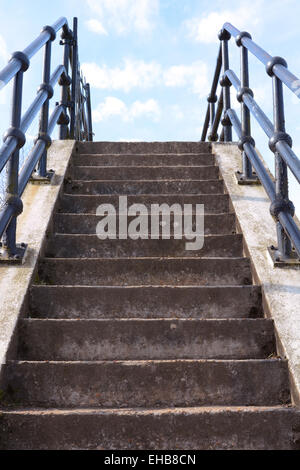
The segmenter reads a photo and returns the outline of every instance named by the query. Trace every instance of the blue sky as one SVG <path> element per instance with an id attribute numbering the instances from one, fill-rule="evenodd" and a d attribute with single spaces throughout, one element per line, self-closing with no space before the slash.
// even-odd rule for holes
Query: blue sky
<path id="1" fill-rule="evenodd" d="M 225 21 L 230 21 L 238 28 L 248 30 L 256 41 L 271 54 L 284 56 L 291 70 L 300 78 L 300 29 L 299 25 L 300 9 L 300 0 L 209 1 L 205 0 L 53 0 L 47 3 L 36 0 L 0 0 L 0 68 L 5 64 L 11 52 L 22 49 L 36 37 L 43 25 L 53 23 L 59 16 L 66 16 L 71 24 L 73 16 L 78 16 L 80 60 L 87 79 L 91 84 L 95 140 L 199 140 L 206 106 L 206 99 L 212 77 L 218 47 L 217 32 Z M 250 56 L 251 73 L 250 80 L 257 100 L 272 119 L 271 80 L 266 74 L 262 64 Z M 286 89 L 285 93 L 287 130 L 293 137 L 295 151 L 300 155 L 299 99 Z M 41 81 L 41 68 L 42 52 L 32 62 L 30 71 L 26 73 L 24 109 L 30 104 Z M 0 132 L 4 131 L 8 124 L 9 88 L 0 92 Z M 253 134 L 264 157 L 272 166 L 273 158 L 266 145 L 266 138 L 253 122 Z M 231 40 L 230 49 L 231 67 L 239 74 L 239 50 Z M 53 65 L 59 64 L 63 48 L 56 44 L 53 54 Z M 238 111 L 238 106 L 233 94 L 233 105 Z M 28 135 L 34 135 L 36 130 L 33 126 Z M 59 101 L 59 89 L 55 95 Z M 297 196 L 292 182 L 293 194 Z"/>

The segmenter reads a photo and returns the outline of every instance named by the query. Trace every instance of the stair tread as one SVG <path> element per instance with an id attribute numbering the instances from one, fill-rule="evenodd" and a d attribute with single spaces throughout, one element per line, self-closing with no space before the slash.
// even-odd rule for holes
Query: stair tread
<path id="1" fill-rule="evenodd" d="M 50 360 L 44 361 L 28 361 L 13 359 L 8 360 L 5 365 L 15 365 L 19 366 L 26 365 L 33 365 L 43 367 L 48 367 L 52 365 L 63 367 L 67 366 L 74 367 L 81 365 L 85 365 L 91 367 L 102 365 L 110 365 L 114 366 L 123 365 L 131 365 L 135 366 L 156 364 L 169 365 L 183 364 L 190 365 L 204 365 L 208 364 L 227 365 L 241 365 L 270 364 L 287 365 L 287 360 L 283 358 L 279 357 L 278 358 L 248 359 L 136 359 L 124 360 L 120 359 L 116 360 L 106 360 L 84 361 L 54 361 Z"/>
<path id="2" fill-rule="evenodd" d="M 152 319 L 136 318 L 120 319 L 111 318 L 93 319 L 34 319 L 28 318 L 22 320 L 19 325 L 18 360 L 50 361 L 107 360 L 164 360 L 187 359 L 260 359 L 269 357 L 276 352 L 273 320 L 267 319 L 235 319 L 229 320 L 203 319 L 161 318 Z"/>
<path id="3" fill-rule="evenodd" d="M 171 360 L 57 361 L 8 361 L 4 366 L 6 376 L 2 386 L 4 397 L 3 403 L 14 405 L 16 403 L 44 406 L 79 406 L 128 407 L 133 406 L 161 407 L 171 405 L 183 406 L 218 405 L 275 405 L 290 403 L 290 395 L 288 387 L 288 372 L 287 361 L 283 359 L 212 360 L 208 359 L 175 359 Z"/>
<path id="4" fill-rule="evenodd" d="M 219 413 L 223 414 L 228 412 L 236 414 L 240 414 L 242 412 L 246 414 L 258 413 L 263 412 L 272 413 L 276 412 L 280 414 L 284 413 L 298 415 L 300 421 L 300 412 L 299 408 L 290 404 L 285 405 L 259 406 L 248 405 L 246 406 L 213 406 L 215 405 L 207 406 L 167 407 L 157 408 L 132 407 L 124 408 L 111 408 L 87 407 L 83 408 L 79 407 L 61 408 L 31 407 L 22 407 L 15 409 L 0 409 L 0 415 L 42 415 L 64 415 L 75 414 L 81 415 L 94 414 L 99 415 L 112 414 L 129 416 L 132 415 L 175 415 L 182 414 L 186 415 L 191 414 L 214 414 Z"/>

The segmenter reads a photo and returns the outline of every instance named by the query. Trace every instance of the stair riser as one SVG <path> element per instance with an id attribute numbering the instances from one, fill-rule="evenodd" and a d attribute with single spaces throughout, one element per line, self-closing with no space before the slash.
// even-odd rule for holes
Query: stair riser
<path id="1" fill-rule="evenodd" d="M 142 204 L 146 206 L 147 210 L 150 214 L 151 204 L 167 204 L 171 206 L 174 204 L 180 204 L 183 210 L 184 204 L 192 204 L 194 209 L 196 208 L 196 204 L 204 204 L 205 213 L 225 213 L 229 211 L 229 200 L 228 195 L 223 194 L 217 195 L 184 195 L 180 194 L 174 195 L 127 195 L 128 208 L 129 207 L 134 204 Z M 79 213 L 96 214 L 96 211 L 99 205 L 104 204 L 112 204 L 118 213 L 119 203 L 119 196 L 113 195 L 103 195 L 99 196 L 87 195 L 72 195 L 64 194 L 61 199 L 59 212 L 66 213 Z"/>
<path id="2" fill-rule="evenodd" d="M 174 194 L 178 193 L 185 194 L 193 194 L 197 195 L 202 194 L 224 194 L 224 183 L 220 180 L 215 180 L 207 181 L 145 181 L 135 182 L 131 181 L 121 182 L 103 181 L 87 182 L 75 181 L 65 184 L 65 193 L 70 194 L 88 194 L 92 195 L 111 194 L 123 195 L 128 194 L 134 195 L 153 194 Z"/>
<path id="3" fill-rule="evenodd" d="M 203 247 L 198 250 L 187 250 L 186 244 L 190 242 L 183 235 L 183 240 L 168 239 L 170 240 L 154 240 L 150 239 L 151 233 L 148 240 L 131 240 L 130 238 L 126 240 L 101 240 L 95 235 L 55 235 L 49 240 L 45 254 L 46 257 L 67 258 L 94 258 L 135 257 L 198 257 L 242 257 L 243 250 L 242 235 L 215 236 L 205 237 Z"/>
<path id="4" fill-rule="evenodd" d="M 266 358 L 276 351 L 274 336 L 273 322 L 268 320 L 237 320 L 219 321 L 173 320 L 119 320 L 88 321 L 40 320 L 23 320 L 20 326 L 18 355 L 19 359 L 34 361 L 78 361 L 172 359 L 261 359 Z"/>
<path id="5" fill-rule="evenodd" d="M 203 180 L 207 180 L 218 179 L 219 175 L 219 168 L 215 166 L 203 167 L 132 167 L 91 167 L 73 167 L 70 171 L 71 178 L 77 180 L 134 180 L 138 181 L 143 180 L 188 180 L 192 179 Z"/>
<path id="6" fill-rule="evenodd" d="M 98 216 L 90 214 L 62 214 L 56 213 L 54 219 L 53 233 L 81 234 L 95 234 L 96 226 L 101 218 Z M 234 214 L 207 214 L 205 217 L 204 230 L 206 235 L 225 235 L 235 233 L 236 229 L 236 220 Z M 171 235 L 174 235 L 174 217 L 171 213 L 170 224 Z M 128 216 L 128 221 L 129 223 L 136 218 L 134 216 Z M 151 226 L 151 217 L 149 214 L 148 221 L 148 225 Z M 196 229 L 195 221 L 193 221 L 193 230 Z M 119 217 L 117 214 L 117 226 L 119 226 Z"/>
<path id="7" fill-rule="evenodd" d="M 49 258 L 39 263 L 39 282 L 52 285 L 107 285 L 111 286 L 118 285 L 128 286 L 149 285 L 189 285 L 193 286 L 200 285 L 206 286 L 229 285 L 250 285 L 252 279 L 249 260 L 245 259 L 200 258 L 196 259 L 187 258 L 183 259 L 95 259 L 67 259 L 61 260 Z"/>
<path id="8" fill-rule="evenodd" d="M 261 290 L 258 286 L 236 287 L 216 287 L 212 288 L 200 287 L 100 287 L 63 287 L 33 286 L 30 291 L 30 314 L 35 317 L 50 318 L 160 318 L 254 318 L 262 316 Z"/>
<path id="9" fill-rule="evenodd" d="M 107 155 L 92 155 L 86 154 L 80 155 L 78 154 L 73 156 L 72 164 L 78 166 L 199 166 L 215 165 L 215 157 L 211 154 L 197 154 L 199 155 L 191 154 L 164 154 L 130 155 L 121 155 L 117 154 Z"/>
<path id="10" fill-rule="evenodd" d="M 181 154 L 192 153 L 196 154 L 203 153 L 211 153 L 211 143 L 193 142 L 91 142 L 93 143 L 85 142 L 76 144 L 77 153 L 94 154 L 169 154 L 177 153 Z"/>
<path id="11" fill-rule="evenodd" d="M 290 402 L 287 362 L 278 360 L 252 361 L 158 361 L 130 362 L 42 363 L 9 363 L 4 366 L 5 379 L 1 385 L 4 395 L 4 403 L 22 404 L 22 406 L 55 407 L 139 407 L 206 406 L 248 406 L 272 406 Z"/>
<path id="12" fill-rule="evenodd" d="M 116 450 L 120 449 L 127 450 L 172 450 L 176 449 L 189 450 L 300 450 L 299 438 L 300 414 L 296 410 L 272 408 L 268 409 L 240 408 L 238 409 L 186 409 L 159 411 L 116 411 L 112 410 L 102 411 L 64 411 L 43 413 L 33 412 L 26 414 L 16 413 L 3 413 L 0 422 L 0 448 L 6 450 L 27 450 L 31 449 L 50 450 Z"/>

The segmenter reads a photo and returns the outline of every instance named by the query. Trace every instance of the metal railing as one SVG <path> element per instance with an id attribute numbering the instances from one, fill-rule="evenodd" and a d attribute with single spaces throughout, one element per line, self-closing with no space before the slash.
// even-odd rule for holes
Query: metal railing
<path id="1" fill-rule="evenodd" d="M 242 153 L 242 172 L 236 172 L 238 184 L 248 184 L 260 182 L 263 186 L 271 201 L 270 212 L 276 223 L 278 247 L 269 247 L 270 254 L 276 265 L 292 263 L 298 263 L 300 256 L 300 230 L 294 220 L 295 209 L 293 203 L 289 200 L 288 181 L 288 167 L 300 184 L 300 161 L 292 149 L 292 138 L 286 133 L 284 112 L 283 83 L 300 99 L 300 80 L 288 70 L 286 61 L 280 57 L 273 57 L 267 53 L 253 41 L 250 34 L 246 32 L 241 32 L 229 23 L 225 23 L 219 34 L 220 46 L 211 90 L 207 100 L 208 105 L 204 123 L 201 141 L 208 140 L 212 142 L 221 141 L 232 142 L 232 126 L 238 137 L 238 146 Z M 249 87 L 248 51 L 252 53 L 257 59 L 265 65 L 267 75 L 272 77 L 273 93 L 273 124 L 255 101 L 253 92 Z M 251 135 L 251 128 L 250 115 L 254 117 L 269 139 L 269 146 L 275 157 L 275 181 L 270 175 L 255 148 L 255 142 Z M 240 80 L 229 66 L 228 43 L 232 35 L 235 39 L 236 44 L 240 49 Z M 241 104 L 241 121 L 231 106 L 230 86 L 235 88 L 237 92 L 236 98 Z M 218 82 L 222 87 L 219 99 L 217 95 Z M 222 128 L 219 138 L 218 129 L 221 122 Z"/>
<path id="2" fill-rule="evenodd" d="M 21 262 L 26 246 L 16 244 L 16 231 L 17 217 L 22 213 L 23 207 L 21 197 L 36 168 L 37 174 L 34 179 L 44 182 L 49 182 L 53 173 L 47 171 L 47 150 L 51 144 L 51 134 L 58 123 L 59 127 L 59 139 L 70 139 L 92 141 L 93 137 L 91 112 L 90 89 L 81 76 L 78 54 L 77 17 L 73 21 L 73 31 L 69 28 L 67 18 L 60 18 L 51 26 L 45 26 L 38 37 L 25 50 L 13 53 L 8 63 L 0 72 L 0 88 L 5 87 L 13 78 L 13 89 L 11 119 L 10 126 L 3 137 L 4 143 L 0 149 L 0 173 L 7 168 L 7 178 L 5 202 L 0 211 L 0 234 L 1 246 L 0 261 L 8 261 Z M 38 89 L 36 97 L 23 116 L 22 114 L 23 76 L 30 65 L 30 59 L 44 46 L 43 77 L 43 82 Z M 26 131 L 39 113 L 39 131 L 33 147 L 29 153 L 20 172 L 19 153 L 26 141 Z M 63 59 L 62 64 L 57 66 L 51 75 L 51 54 L 52 44 L 60 30 L 61 38 L 60 43 L 63 47 Z M 61 87 L 61 101 L 56 105 L 49 119 L 49 103 L 54 93 L 54 87 L 58 82 Z"/>

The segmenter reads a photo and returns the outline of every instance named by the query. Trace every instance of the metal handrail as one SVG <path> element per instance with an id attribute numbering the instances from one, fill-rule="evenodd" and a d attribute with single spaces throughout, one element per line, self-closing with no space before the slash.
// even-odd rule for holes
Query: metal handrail
<path id="1" fill-rule="evenodd" d="M 16 224 L 18 215 L 22 214 L 23 206 L 21 197 L 36 168 L 38 174 L 33 178 L 41 182 L 49 182 L 54 172 L 47 172 L 47 150 L 51 144 L 51 136 L 57 124 L 59 125 L 59 139 L 93 140 L 91 109 L 90 87 L 81 77 L 78 55 L 77 18 L 73 18 L 73 31 L 69 28 L 67 18 L 61 17 L 51 26 L 45 26 L 38 37 L 24 50 L 13 53 L 9 62 L 0 72 L 0 89 L 4 87 L 13 79 L 13 89 L 11 123 L 3 138 L 4 143 L 0 149 L 0 173 L 7 167 L 7 182 L 5 202 L 0 211 L 0 238 L 1 242 L 0 261 L 9 261 L 20 262 L 24 256 L 25 246 L 16 244 Z M 36 97 L 22 117 L 23 76 L 30 65 L 30 59 L 43 47 L 45 47 L 43 69 L 43 81 L 38 90 Z M 39 113 L 39 132 L 34 144 L 26 159 L 20 172 L 19 152 L 26 142 L 26 132 Z M 63 48 L 63 63 L 57 66 L 51 76 L 51 47 L 56 38 L 56 33 L 61 30 L 61 36 L 60 44 Z M 58 82 L 61 87 L 61 102 L 57 103 L 52 114 L 49 119 L 49 103 L 54 93 L 54 87 Z M 69 77 L 69 67 L 71 74 Z"/>
<path id="2" fill-rule="evenodd" d="M 270 212 L 276 223 L 278 247 L 270 250 L 273 259 L 278 263 L 294 263 L 296 258 L 300 258 L 300 230 L 293 218 L 295 211 L 293 203 L 289 200 L 288 185 L 288 167 L 300 184 L 300 161 L 292 149 L 292 140 L 285 130 L 283 83 L 300 99 L 300 80 L 288 70 L 286 61 L 280 57 L 272 57 L 253 41 L 249 33 L 240 31 L 229 23 L 225 23 L 219 34 L 220 47 L 211 90 L 207 100 L 208 104 L 201 140 L 218 141 L 217 131 L 221 120 L 222 128 L 220 141 L 232 142 L 232 133 L 231 128 L 233 127 L 239 139 L 238 146 L 242 153 L 242 172 L 237 172 L 237 179 L 239 184 L 249 184 L 261 182 L 268 195 L 271 202 Z M 273 111 L 274 125 L 255 101 L 253 92 L 249 86 L 248 50 L 265 65 L 267 74 L 272 77 L 273 85 Z M 269 146 L 275 156 L 275 183 L 271 177 L 255 148 L 255 142 L 251 135 L 251 128 L 250 115 L 254 117 L 269 139 Z M 236 44 L 241 50 L 241 79 L 229 67 L 228 43 L 232 35 L 236 38 Z M 241 105 L 241 121 L 231 106 L 230 87 L 233 86 L 237 92 L 236 96 Z M 220 50 L 221 52 L 221 65 L 223 73 L 220 82 L 222 89 L 216 113 L 215 108 L 217 87 L 215 86 L 220 74 Z M 253 167 L 256 173 L 252 172 Z"/>

